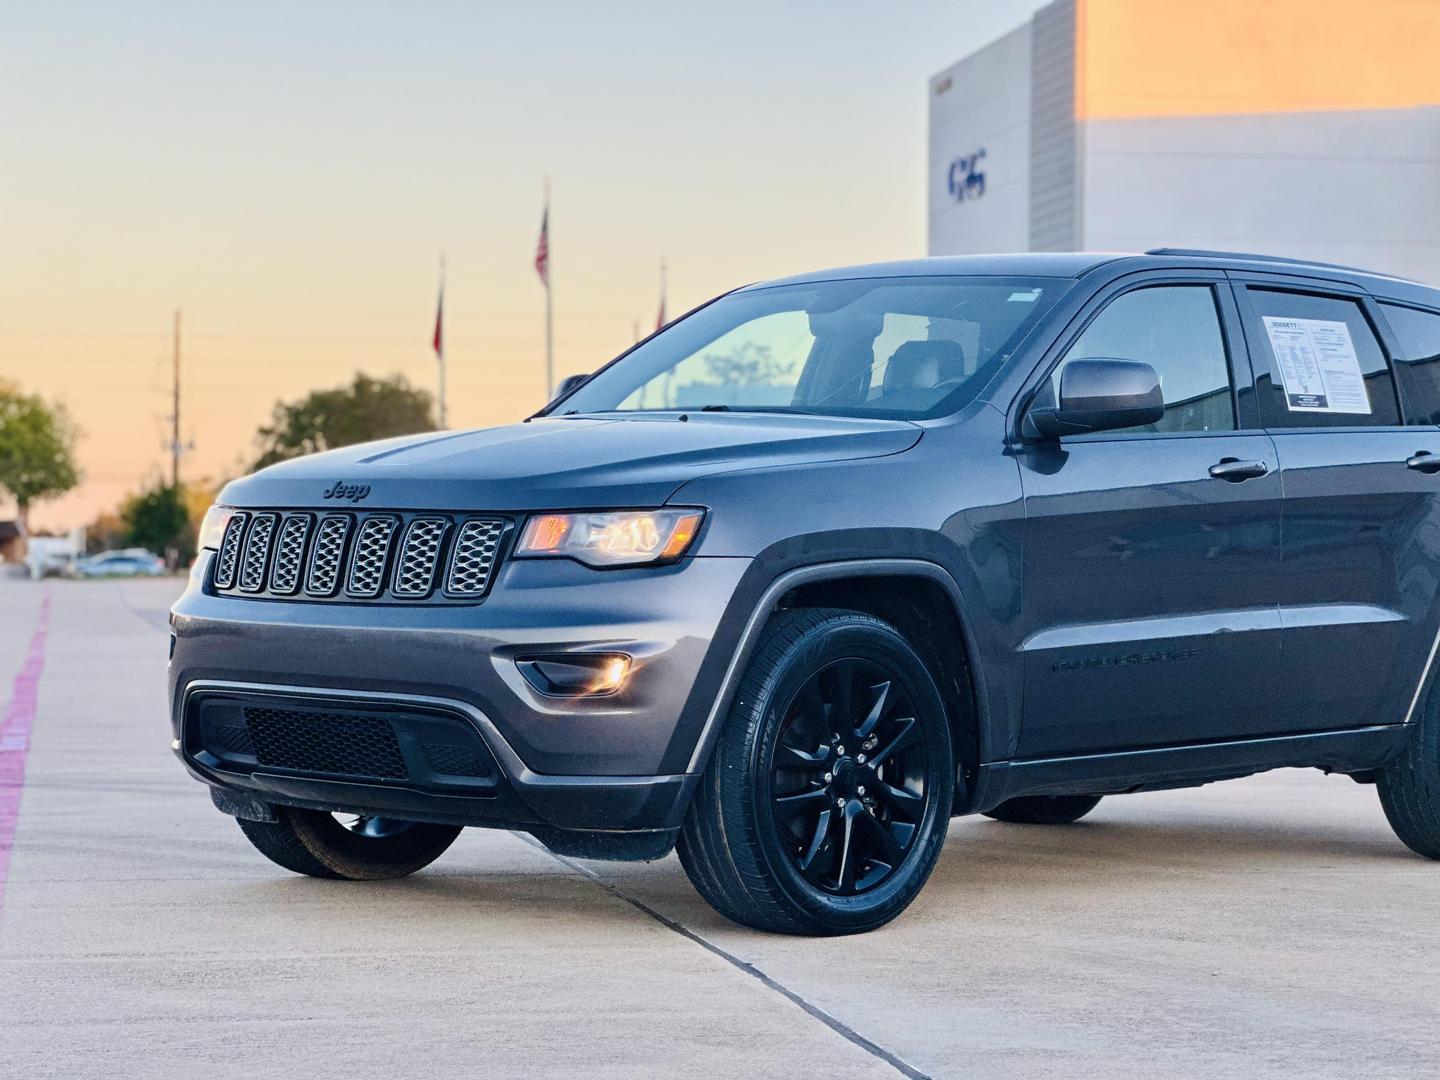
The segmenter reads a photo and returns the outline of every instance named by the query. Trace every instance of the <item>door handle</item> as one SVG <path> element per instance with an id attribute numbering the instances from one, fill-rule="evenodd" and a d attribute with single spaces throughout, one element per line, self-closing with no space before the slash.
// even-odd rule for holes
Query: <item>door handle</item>
<path id="1" fill-rule="evenodd" d="M 1269 471 L 1268 465 L 1263 461 L 1246 461 L 1233 458 L 1225 458 L 1209 468 L 1209 473 L 1211 477 L 1232 482 L 1239 482 L 1249 479 L 1265 476 Z"/>
<path id="2" fill-rule="evenodd" d="M 1440 472 L 1440 455 L 1435 455 L 1428 451 L 1420 451 L 1404 461 L 1407 467 L 1427 474 Z"/>

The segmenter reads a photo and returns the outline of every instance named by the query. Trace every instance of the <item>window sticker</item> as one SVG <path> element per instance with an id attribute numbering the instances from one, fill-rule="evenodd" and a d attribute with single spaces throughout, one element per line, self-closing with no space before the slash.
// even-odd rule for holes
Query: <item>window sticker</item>
<path id="1" fill-rule="evenodd" d="M 1023 302 L 1028 303 L 1033 302 L 1040 296 L 1041 290 L 1038 288 L 1027 291 L 1020 291 L 1012 292 L 1008 298 L 1008 302 Z"/>
<path id="2" fill-rule="evenodd" d="M 1369 415 L 1372 410 L 1356 351 L 1347 325 L 1340 321 L 1263 316 L 1289 411 Z"/>

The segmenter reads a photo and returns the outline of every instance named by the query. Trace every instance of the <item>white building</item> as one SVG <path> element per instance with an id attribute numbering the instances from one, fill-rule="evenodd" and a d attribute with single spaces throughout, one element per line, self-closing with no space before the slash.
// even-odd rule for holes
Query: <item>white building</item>
<path id="1" fill-rule="evenodd" d="M 928 249 L 935 255 L 1028 250 L 1141 250 L 1158 246 L 1213 248 L 1277 254 L 1357 265 L 1440 285 L 1440 0 L 1055 0 L 1028 23 L 930 79 Z"/>

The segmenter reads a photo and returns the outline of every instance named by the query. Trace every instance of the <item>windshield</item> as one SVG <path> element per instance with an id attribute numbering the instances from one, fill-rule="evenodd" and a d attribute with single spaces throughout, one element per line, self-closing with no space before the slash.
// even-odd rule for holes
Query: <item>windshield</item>
<path id="1" fill-rule="evenodd" d="M 972 400 L 1033 326 L 1071 282 L 1052 278 L 949 277 L 854 279 L 744 290 L 724 297 L 666 329 L 597 374 L 558 406 L 557 414 L 686 410 L 778 411 L 912 419 L 947 415 Z"/>

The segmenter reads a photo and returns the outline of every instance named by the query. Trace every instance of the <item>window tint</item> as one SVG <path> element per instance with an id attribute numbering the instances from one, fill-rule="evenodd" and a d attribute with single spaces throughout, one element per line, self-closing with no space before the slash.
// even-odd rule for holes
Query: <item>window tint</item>
<path id="1" fill-rule="evenodd" d="M 1110 358 L 1140 361 L 1150 364 L 1159 376 L 1165 404 L 1165 415 L 1154 424 L 1119 430 L 1127 432 L 1233 431 L 1235 423 L 1229 368 L 1213 292 L 1209 286 L 1151 286 L 1121 295 L 1102 310 L 1070 348 L 1053 375 L 1058 400 L 1060 374 L 1068 363 L 1079 358 Z"/>
<path id="2" fill-rule="evenodd" d="M 1354 300 L 1253 288 L 1247 290 L 1257 320 L 1250 333 L 1264 423 L 1271 427 L 1362 426 L 1399 425 L 1400 420 L 1393 380 L 1380 345 L 1360 305 Z"/>
<path id="3" fill-rule="evenodd" d="M 1397 374 L 1402 380 L 1410 419 L 1431 424 L 1440 423 L 1440 313 L 1382 303 L 1381 308 L 1398 342 L 1400 353 Z"/>

